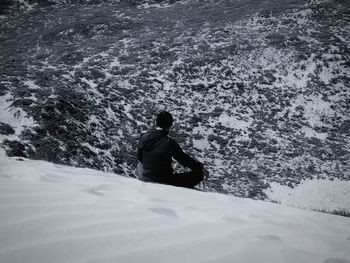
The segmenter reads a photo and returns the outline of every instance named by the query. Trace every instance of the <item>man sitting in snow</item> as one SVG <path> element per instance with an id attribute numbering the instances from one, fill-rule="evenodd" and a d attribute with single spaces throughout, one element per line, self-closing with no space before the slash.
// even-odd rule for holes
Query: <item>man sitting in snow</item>
<path id="1" fill-rule="evenodd" d="M 138 173 L 139 179 L 148 182 L 154 182 L 189 188 L 193 188 L 203 180 L 207 173 L 202 164 L 183 152 L 178 143 L 173 139 L 168 136 L 169 131 L 173 122 L 173 116 L 168 112 L 163 111 L 159 113 L 156 119 L 157 128 L 146 133 L 141 136 L 138 149 L 137 155 L 139 163 L 138 166 Z M 172 164 L 172 157 L 183 166 L 191 169 L 191 172 L 179 173 L 173 173 Z"/>

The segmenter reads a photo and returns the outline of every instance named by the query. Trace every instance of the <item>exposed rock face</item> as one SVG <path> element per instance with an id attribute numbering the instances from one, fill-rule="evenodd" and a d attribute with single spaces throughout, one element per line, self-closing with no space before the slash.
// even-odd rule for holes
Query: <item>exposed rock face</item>
<path id="1" fill-rule="evenodd" d="M 10 135 L 15 133 L 15 130 L 8 124 L 0 122 L 0 134 L 5 135 Z"/>
<path id="2" fill-rule="evenodd" d="M 11 94 L 13 100 L 12 107 L 22 108 L 38 125 L 23 131 L 18 141 L 10 139 L 4 143 L 9 154 L 112 171 L 129 175 L 133 174 L 135 162 L 135 150 L 140 132 L 152 126 L 154 114 L 163 108 L 175 115 L 174 136 L 187 151 L 205 163 L 212 175 L 207 184 L 210 189 L 256 198 L 264 198 L 262 191 L 272 181 L 293 186 L 303 179 L 317 177 L 350 179 L 350 113 L 349 14 L 350 10 L 348 1 L 223 1 L 209 1 L 166 1 L 160 5 L 144 5 L 147 1 L 122 2 L 84 3 L 72 5 L 64 4 L 32 9 L 26 12 L 12 12 L 1 18 L 1 64 L 0 95 Z"/>

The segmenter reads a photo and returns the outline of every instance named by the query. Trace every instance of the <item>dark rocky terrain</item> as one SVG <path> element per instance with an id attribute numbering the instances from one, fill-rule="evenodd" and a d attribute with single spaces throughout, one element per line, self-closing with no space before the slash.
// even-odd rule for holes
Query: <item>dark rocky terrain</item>
<path id="1" fill-rule="evenodd" d="M 0 17 L 0 136 L 2 146 L 8 155 L 48 160 L 52 162 L 111 171 L 128 176 L 134 174 L 135 150 L 140 132 L 152 127 L 154 115 L 163 108 L 175 114 L 176 122 L 172 134 L 189 153 L 204 162 L 211 174 L 206 186 L 211 190 L 254 198 L 264 199 L 263 191 L 272 181 L 293 186 L 308 178 L 339 178 L 350 181 L 350 2 L 345 0 L 315 1 L 287 0 L 259 0 L 113 1 L 94 0 L 88 1 L 30 1 L 2 1 Z"/>

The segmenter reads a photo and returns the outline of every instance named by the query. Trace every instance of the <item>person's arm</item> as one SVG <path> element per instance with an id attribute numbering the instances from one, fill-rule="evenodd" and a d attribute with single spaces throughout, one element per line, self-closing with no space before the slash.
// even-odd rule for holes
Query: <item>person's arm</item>
<path id="1" fill-rule="evenodd" d="M 143 153 L 142 155 L 143 150 L 141 145 L 142 133 L 139 140 L 139 142 L 137 152 L 137 157 L 138 161 L 142 163 L 143 157 Z"/>
<path id="2" fill-rule="evenodd" d="M 200 170 L 204 167 L 203 166 L 202 164 L 191 157 L 184 152 L 183 151 L 177 142 L 171 139 L 172 143 L 172 153 L 173 157 L 177 162 L 183 166 L 187 167 L 193 170 Z"/>
<path id="3" fill-rule="evenodd" d="M 143 158 L 142 153 L 142 148 L 138 148 L 137 153 L 137 157 L 138 161 L 142 163 L 142 156 Z"/>

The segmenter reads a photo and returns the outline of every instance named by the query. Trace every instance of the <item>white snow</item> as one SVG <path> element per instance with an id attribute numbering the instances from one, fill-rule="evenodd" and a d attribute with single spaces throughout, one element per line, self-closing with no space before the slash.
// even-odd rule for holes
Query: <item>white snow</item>
<path id="1" fill-rule="evenodd" d="M 279 132 L 268 128 L 264 131 L 264 135 L 269 138 L 272 139 L 276 140 L 280 146 L 280 148 L 282 144 L 283 145 L 287 143 L 287 141 L 279 135 Z"/>
<path id="2" fill-rule="evenodd" d="M 267 262 L 272 263 L 293 262 L 329 262 L 350 262 L 350 218 L 287 207 L 267 202 L 242 199 L 220 194 L 203 192 L 155 184 L 148 184 L 132 179 L 92 170 L 61 166 L 41 161 L 26 160 L 20 161 L 9 158 L 0 158 L 0 262 L 48 263 L 53 262 L 153 262 Z"/>
<path id="3" fill-rule="evenodd" d="M 243 133 L 244 134 L 239 137 L 242 139 L 248 140 L 249 138 L 248 133 L 249 135 L 249 131 L 248 129 L 252 124 L 252 118 L 240 119 L 235 116 L 231 116 L 226 113 L 222 113 L 219 117 L 218 120 L 223 126 L 234 129 L 241 130 Z"/>
<path id="4" fill-rule="evenodd" d="M 310 96 L 306 99 L 302 97 L 302 101 L 304 101 L 305 112 L 304 116 L 308 121 L 311 126 L 314 127 L 323 123 L 321 119 L 322 116 L 325 116 L 330 117 L 334 115 L 334 110 L 331 109 L 331 103 L 323 100 L 320 95 L 316 96 Z"/>
<path id="5" fill-rule="evenodd" d="M 201 138 L 203 139 L 195 139 L 193 140 L 193 144 L 194 148 L 201 150 L 210 149 L 210 145 L 207 140 L 206 138 Z"/>
<path id="6" fill-rule="evenodd" d="M 23 83 L 31 89 L 36 89 L 40 90 L 41 88 L 40 86 L 36 85 L 34 81 L 32 80 L 27 80 L 23 82 Z"/>
<path id="7" fill-rule="evenodd" d="M 118 57 L 115 57 L 111 62 L 109 66 L 109 68 L 117 67 L 121 67 L 122 65 Z"/>
<path id="8" fill-rule="evenodd" d="M 84 77 L 82 78 L 81 79 L 81 80 L 90 86 L 92 91 L 96 94 L 97 93 L 98 93 L 96 89 L 97 85 L 98 86 L 93 80 L 89 80 Z"/>
<path id="9" fill-rule="evenodd" d="M 11 105 L 14 100 L 12 96 L 8 94 L 4 95 L 6 96 L 0 96 L 0 121 L 4 123 L 9 124 L 16 131 L 16 135 L 18 135 L 27 127 L 31 127 L 35 125 L 34 121 L 32 117 L 28 117 L 25 112 L 21 109 L 19 108 L 11 107 Z"/>
<path id="10" fill-rule="evenodd" d="M 12 140 L 16 140 L 23 130 L 27 128 L 34 127 L 36 124 L 33 118 L 28 116 L 23 110 L 19 108 L 13 107 L 11 105 L 15 98 L 9 94 L 4 95 L 0 97 L 0 122 L 10 125 L 15 131 L 15 134 L 11 135 L 4 135 L 0 134 L 0 145 L 5 139 Z M 4 149 L 0 147 L 0 156 L 5 156 Z"/>
<path id="11" fill-rule="evenodd" d="M 28 1 L 24 0 L 17 0 L 18 4 L 20 4 L 22 10 L 23 9 L 28 11 L 32 10 L 35 5 L 36 4 L 30 4 Z"/>
<path id="12" fill-rule="evenodd" d="M 247 130 L 250 126 L 252 121 L 250 120 L 238 119 L 238 118 L 234 116 L 230 116 L 225 113 L 224 113 L 220 115 L 219 120 L 222 124 L 222 125 L 227 127 L 239 129 L 247 131 Z"/>
<path id="13" fill-rule="evenodd" d="M 311 209 L 331 211 L 336 210 L 341 210 L 350 211 L 350 181 L 344 181 L 337 179 L 332 180 L 326 179 L 319 180 L 316 179 L 312 180 L 306 180 L 294 188 L 292 188 L 275 183 L 270 183 L 270 189 L 267 190 L 266 193 L 270 199 L 281 203 L 282 204 L 297 207 Z"/>
<path id="14" fill-rule="evenodd" d="M 309 127 L 303 126 L 301 129 L 302 133 L 303 132 L 305 136 L 306 137 L 310 138 L 313 137 L 317 138 L 321 140 L 325 140 L 328 136 L 328 133 L 321 133 L 317 132 Z"/>
<path id="15" fill-rule="evenodd" d="M 332 103 L 326 101 L 319 95 L 310 95 L 306 96 L 302 95 L 298 95 L 291 103 L 293 105 L 289 108 L 285 108 L 283 112 L 278 115 L 283 116 L 287 110 L 292 113 L 296 112 L 296 107 L 302 107 L 303 115 L 312 129 L 318 126 L 327 126 L 327 124 L 322 121 L 322 118 L 330 118 L 334 116 L 335 112 L 331 107 Z M 311 136 L 310 133 L 317 133 L 315 132 L 305 131 L 306 136 Z M 314 137 L 322 137 L 327 136 L 326 134 L 322 134 Z"/>
<path id="16" fill-rule="evenodd" d="M 211 131 L 209 131 L 203 127 L 202 126 L 198 126 L 193 128 L 193 135 L 202 135 L 202 137 L 198 139 L 196 138 L 193 139 L 193 147 L 202 151 L 207 150 L 205 149 L 210 149 L 210 145 L 207 139 Z"/>

